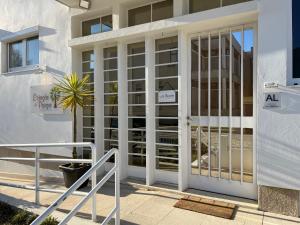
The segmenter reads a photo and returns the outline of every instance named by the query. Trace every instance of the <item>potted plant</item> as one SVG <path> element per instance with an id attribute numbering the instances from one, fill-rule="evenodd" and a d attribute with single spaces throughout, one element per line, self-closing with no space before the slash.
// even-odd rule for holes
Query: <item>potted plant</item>
<path id="1" fill-rule="evenodd" d="M 91 94 L 93 93 L 89 88 L 88 81 L 89 83 L 89 76 L 84 76 L 81 80 L 75 72 L 69 75 L 58 81 L 58 83 L 54 85 L 52 91 L 57 93 L 51 93 L 51 96 L 56 99 L 58 98 L 58 104 L 65 110 L 69 109 L 71 111 L 73 119 L 73 142 L 76 143 L 77 141 L 77 110 L 80 106 L 82 109 L 85 100 L 91 98 Z M 90 164 L 68 163 L 69 164 L 60 165 L 59 167 L 63 173 L 65 185 L 68 188 L 74 184 L 91 166 Z M 77 151 L 76 147 L 73 147 L 72 155 L 74 160 L 78 158 Z M 88 180 L 80 187 L 81 188 L 87 186 Z"/>

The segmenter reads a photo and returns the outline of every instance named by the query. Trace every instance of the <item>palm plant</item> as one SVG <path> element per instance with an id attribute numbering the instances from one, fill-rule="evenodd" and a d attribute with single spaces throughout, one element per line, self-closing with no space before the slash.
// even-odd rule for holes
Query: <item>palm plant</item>
<path id="1" fill-rule="evenodd" d="M 89 88 L 89 76 L 87 75 L 80 79 L 76 73 L 73 73 L 67 76 L 66 76 L 55 85 L 56 90 L 60 93 L 60 97 L 59 102 L 58 104 L 62 106 L 63 110 L 70 109 L 73 115 L 73 142 L 76 143 L 77 139 L 77 120 L 76 122 L 77 114 L 77 108 L 80 107 L 82 108 L 84 105 L 84 100 L 92 98 L 91 95 L 93 93 Z M 74 147 L 73 150 L 73 159 L 77 159 L 77 154 L 76 147 Z"/>

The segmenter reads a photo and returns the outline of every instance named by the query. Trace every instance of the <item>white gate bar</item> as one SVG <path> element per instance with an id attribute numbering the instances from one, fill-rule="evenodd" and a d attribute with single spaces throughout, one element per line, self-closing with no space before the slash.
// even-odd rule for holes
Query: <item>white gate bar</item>
<path id="1" fill-rule="evenodd" d="M 229 180 L 232 180 L 232 75 L 233 71 L 232 64 L 233 60 L 232 58 L 233 54 L 232 47 L 233 42 L 232 41 L 232 30 L 230 27 L 230 57 L 229 74 Z"/>
<path id="2" fill-rule="evenodd" d="M 40 160 L 39 162 L 40 154 L 39 149 L 40 148 L 36 147 L 35 152 L 35 202 L 38 206 L 40 203 L 39 193 L 40 183 Z"/>
<path id="3" fill-rule="evenodd" d="M 220 180 L 221 178 L 221 109 L 222 105 L 221 98 L 221 90 L 222 92 L 221 80 L 222 60 L 222 44 L 221 40 L 222 36 L 221 37 L 221 32 L 219 32 L 219 61 L 218 82 L 218 117 L 219 115 L 218 122 L 218 176 Z"/>
<path id="4" fill-rule="evenodd" d="M 244 156 L 244 137 L 243 133 L 244 133 L 243 127 L 244 108 L 244 104 L 243 106 L 244 100 L 244 62 L 244 27 L 242 27 L 242 33 L 241 37 L 242 41 L 241 54 L 241 104 L 241 126 L 240 138 L 241 136 L 240 149 L 241 153 L 240 158 L 241 161 L 240 178 L 241 183 L 243 183 L 243 170 L 244 164 L 243 160 Z"/>
<path id="5" fill-rule="evenodd" d="M 211 112 L 211 33 L 209 33 L 208 38 L 208 177 L 211 177 L 211 126 L 210 122 Z"/>

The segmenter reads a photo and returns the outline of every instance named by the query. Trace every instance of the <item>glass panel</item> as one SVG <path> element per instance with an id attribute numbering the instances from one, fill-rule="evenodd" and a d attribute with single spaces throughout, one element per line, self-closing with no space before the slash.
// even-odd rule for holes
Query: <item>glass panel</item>
<path id="1" fill-rule="evenodd" d="M 245 128 L 243 130 L 243 140 L 244 144 L 243 149 L 243 181 L 249 183 L 253 183 L 253 129 Z"/>
<path id="2" fill-rule="evenodd" d="M 192 126 L 191 129 L 191 170 L 192 174 L 197 175 L 199 175 L 199 161 L 198 159 L 199 155 L 198 153 L 200 149 L 199 143 L 200 143 L 198 139 L 199 131 L 200 128 L 195 126 Z"/>
<path id="3" fill-rule="evenodd" d="M 22 63 L 23 57 L 23 48 L 22 41 L 18 41 L 20 42 L 17 42 L 9 44 L 9 68 L 21 67 L 24 64 Z"/>
<path id="4" fill-rule="evenodd" d="M 200 88 L 201 92 L 201 113 L 200 111 L 201 116 L 208 116 L 208 38 L 205 38 L 201 39 L 201 78 L 200 76 L 201 82 Z"/>
<path id="5" fill-rule="evenodd" d="M 118 79 L 117 74 L 118 76 L 118 74 L 117 70 L 113 71 L 104 71 L 104 81 L 117 81 Z"/>
<path id="6" fill-rule="evenodd" d="M 156 53 L 156 64 L 164 64 L 178 62 L 178 51 L 176 50 L 172 51 L 169 51 Z"/>
<path id="7" fill-rule="evenodd" d="M 194 116 L 198 116 L 199 114 L 198 110 L 199 96 L 199 81 L 198 77 L 199 65 L 199 55 L 198 46 L 199 48 L 198 40 L 192 40 L 191 43 L 191 115 Z"/>
<path id="8" fill-rule="evenodd" d="M 134 69 L 128 69 L 128 80 L 140 79 L 144 79 L 145 77 L 145 68 L 136 68 Z"/>
<path id="9" fill-rule="evenodd" d="M 107 16 L 103 17 L 101 19 L 101 32 L 105 32 L 113 30 L 112 29 L 112 15 Z"/>
<path id="10" fill-rule="evenodd" d="M 293 37 L 293 78 L 300 78 L 300 63 L 299 65 L 300 59 L 300 16 L 299 12 L 300 8 L 300 1 L 298 0 L 292 0 L 292 25 L 293 29 L 292 33 Z"/>
<path id="11" fill-rule="evenodd" d="M 88 61 L 94 61 L 95 59 L 93 51 L 85 51 L 87 52 L 82 52 L 82 60 L 83 62 Z"/>
<path id="12" fill-rule="evenodd" d="M 219 95 L 218 89 L 219 91 L 219 36 L 212 36 L 211 39 L 211 82 L 211 103 L 210 101 L 211 107 L 211 111 L 210 115 L 213 116 L 218 116 L 219 114 L 218 115 Z"/>
<path id="13" fill-rule="evenodd" d="M 178 129 L 178 120 L 176 119 L 156 119 L 156 129 L 159 130 L 172 130 L 177 131 Z"/>
<path id="14" fill-rule="evenodd" d="M 118 140 L 118 129 L 104 129 L 104 138 L 110 140 Z"/>
<path id="15" fill-rule="evenodd" d="M 128 81 L 128 92 L 141 92 L 145 91 L 145 81 Z"/>
<path id="16" fill-rule="evenodd" d="M 94 73 L 92 72 L 86 72 L 88 73 L 83 72 L 82 77 L 88 76 L 88 81 L 89 83 L 93 83 L 94 81 Z"/>
<path id="17" fill-rule="evenodd" d="M 146 23 L 151 22 L 151 5 L 146 5 L 148 6 L 145 6 L 129 10 L 128 13 L 128 26 L 132 26 L 140 24 L 142 24 Z"/>
<path id="18" fill-rule="evenodd" d="M 175 37 L 172 37 L 156 40 L 156 51 L 160 51 L 165 50 L 174 49 L 178 47 L 178 40 L 177 36 L 173 36 Z"/>
<path id="19" fill-rule="evenodd" d="M 208 165 L 209 161 L 208 142 L 209 138 L 208 131 L 208 127 L 200 127 L 200 133 L 201 153 L 200 159 L 201 165 L 201 175 L 206 176 L 208 176 Z"/>
<path id="20" fill-rule="evenodd" d="M 241 114 L 241 56 L 242 32 L 238 31 L 232 33 L 232 116 L 240 116 Z"/>
<path id="21" fill-rule="evenodd" d="M 95 135 L 94 128 L 83 128 L 83 137 L 86 138 L 95 138 Z"/>
<path id="22" fill-rule="evenodd" d="M 229 144 L 229 129 L 227 128 L 221 128 L 221 178 L 225 179 L 229 179 L 230 178 L 229 173 L 229 151 L 230 153 Z"/>
<path id="23" fill-rule="evenodd" d="M 220 7 L 220 4 L 221 0 L 190 0 L 189 3 L 190 13 L 198 12 L 211 9 Z"/>
<path id="24" fill-rule="evenodd" d="M 165 157 L 175 159 L 179 158 L 178 157 L 178 146 L 174 146 L 164 145 L 157 144 L 156 147 L 157 147 L 156 150 L 156 155 L 159 157 Z"/>
<path id="25" fill-rule="evenodd" d="M 215 127 L 210 127 L 210 152 L 211 150 L 210 159 L 211 175 L 209 176 L 215 177 L 219 177 L 219 128 Z"/>
<path id="26" fill-rule="evenodd" d="M 169 144 L 173 144 L 177 145 L 178 143 L 178 133 L 176 132 L 156 132 L 156 143 Z"/>
<path id="27" fill-rule="evenodd" d="M 118 141 L 104 141 L 104 145 L 105 151 L 108 151 L 112 149 L 113 148 L 117 148 L 118 150 Z"/>
<path id="28" fill-rule="evenodd" d="M 128 56 L 128 67 L 134 67 L 145 66 L 145 56 L 143 55 L 134 55 L 132 56 Z"/>
<path id="29" fill-rule="evenodd" d="M 131 129 L 146 129 L 146 119 L 142 118 L 129 118 L 128 121 L 128 128 Z"/>
<path id="30" fill-rule="evenodd" d="M 173 90 L 178 90 L 178 79 L 176 78 L 169 78 L 167 79 L 157 79 L 156 82 L 156 91 L 160 91 Z"/>
<path id="31" fill-rule="evenodd" d="M 243 92 L 244 116 L 247 116 L 252 117 L 253 115 L 253 56 L 254 58 L 253 52 L 254 46 L 254 42 L 253 37 L 254 39 L 254 33 L 253 29 L 249 29 L 244 31 L 244 54 L 243 58 L 244 64 L 244 77 Z"/>
<path id="32" fill-rule="evenodd" d="M 38 37 L 34 37 L 26 40 L 26 65 L 34 65 L 39 64 L 39 41 Z"/>
<path id="33" fill-rule="evenodd" d="M 128 146 L 128 152 L 131 153 L 137 154 L 141 154 L 145 155 L 146 153 L 146 144 L 140 143 L 129 143 Z"/>
<path id="34" fill-rule="evenodd" d="M 141 42 L 139 43 L 129 44 L 127 48 L 127 51 L 128 55 L 136 54 L 145 53 L 145 42 Z"/>
<path id="35" fill-rule="evenodd" d="M 235 180 L 240 181 L 241 177 L 241 129 L 239 128 L 233 128 L 232 131 L 232 151 L 231 155 L 232 161 L 232 180 Z"/>
<path id="36" fill-rule="evenodd" d="M 118 128 L 118 118 L 104 118 L 104 127 L 107 128 Z"/>
<path id="37" fill-rule="evenodd" d="M 104 115 L 107 116 L 118 116 L 118 107 L 116 106 L 104 106 Z"/>
<path id="38" fill-rule="evenodd" d="M 128 97 L 128 104 L 144 104 L 146 103 L 145 98 L 145 94 L 142 94 L 138 93 L 136 94 L 129 94 Z"/>
<path id="39" fill-rule="evenodd" d="M 90 62 L 84 62 L 82 65 L 82 72 L 85 73 L 93 72 L 94 70 L 94 62 L 92 61 Z"/>
<path id="40" fill-rule="evenodd" d="M 83 115 L 86 116 L 94 116 L 94 107 L 92 106 L 84 106 L 83 109 Z"/>
<path id="41" fill-rule="evenodd" d="M 178 170 L 178 159 L 169 159 L 157 158 L 156 161 L 156 169 L 169 171 L 173 172 L 177 172 Z"/>
<path id="42" fill-rule="evenodd" d="M 105 95 L 104 98 L 104 104 L 115 105 L 113 104 L 118 104 L 118 95 Z"/>
<path id="43" fill-rule="evenodd" d="M 146 167 L 146 158 L 145 156 L 129 155 L 128 158 L 128 165 L 142 167 Z"/>
<path id="44" fill-rule="evenodd" d="M 84 117 L 83 120 L 83 127 L 93 127 L 94 125 L 94 118 L 92 117 Z"/>
<path id="45" fill-rule="evenodd" d="M 139 116 L 137 117 L 141 116 L 144 117 L 146 116 L 145 107 L 146 106 L 129 106 L 128 109 L 128 116 L 132 117 L 133 116 Z"/>
<path id="46" fill-rule="evenodd" d="M 146 142 L 146 131 L 130 131 L 129 129 L 128 136 L 128 140 L 131 141 L 142 142 Z"/>
<path id="47" fill-rule="evenodd" d="M 222 67 L 221 74 L 221 115 L 224 116 L 229 116 L 229 110 L 230 90 L 229 84 L 230 78 L 229 80 L 230 68 L 230 35 L 228 34 L 222 34 L 221 37 L 221 47 L 222 45 L 221 54 L 221 69 Z"/>
<path id="48" fill-rule="evenodd" d="M 97 33 L 100 33 L 101 31 L 100 22 L 100 18 L 97 18 L 95 19 L 82 22 L 82 36 L 85 36 Z"/>
<path id="49" fill-rule="evenodd" d="M 104 58 L 110 58 L 117 57 L 117 47 L 109 47 L 111 48 L 106 48 L 103 50 Z"/>
<path id="50" fill-rule="evenodd" d="M 104 86 L 104 92 L 107 93 L 117 93 L 118 91 L 118 84 L 117 82 L 113 82 L 111 83 L 105 83 Z"/>
<path id="51" fill-rule="evenodd" d="M 152 21 L 155 21 L 169 18 L 173 17 L 173 0 L 166 0 L 168 1 L 164 1 L 153 4 L 152 13 Z"/>
<path id="52" fill-rule="evenodd" d="M 234 5 L 235 4 L 247 2 L 252 0 L 222 0 L 222 6 Z"/>
<path id="53" fill-rule="evenodd" d="M 104 70 L 108 70 L 117 69 L 117 59 L 108 59 L 104 60 Z"/>
<path id="54" fill-rule="evenodd" d="M 155 67 L 156 71 L 156 77 L 163 77 L 178 76 L 178 64 L 172 64 L 174 65 L 169 65 L 157 66 Z"/>
<path id="55" fill-rule="evenodd" d="M 178 106 L 175 106 L 172 105 L 168 106 L 156 106 L 156 116 L 159 117 L 177 117 L 178 115 Z"/>

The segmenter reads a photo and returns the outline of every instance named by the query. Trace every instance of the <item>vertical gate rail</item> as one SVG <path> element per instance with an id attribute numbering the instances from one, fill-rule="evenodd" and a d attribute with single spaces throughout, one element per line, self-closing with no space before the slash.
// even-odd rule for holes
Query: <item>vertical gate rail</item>
<path id="1" fill-rule="evenodd" d="M 96 161 L 96 146 L 92 143 L 47 143 L 43 144 L 16 144 L 0 145 L 0 148 L 35 148 L 35 158 L 29 158 L 5 157 L 0 157 L 0 160 L 13 161 L 27 161 L 34 162 L 35 166 L 35 187 L 23 185 L 11 184 L 1 182 L 0 184 L 13 187 L 35 190 L 35 203 L 40 204 L 40 190 L 57 193 L 63 193 L 58 199 L 45 210 L 46 211 L 34 220 L 31 225 L 36 225 L 40 224 L 54 211 L 58 208 L 60 204 L 66 200 L 71 195 L 79 195 L 84 197 L 69 213 L 59 224 L 66 224 L 80 209 L 91 197 L 92 199 L 92 219 L 95 223 L 97 219 L 96 208 L 96 193 L 114 174 L 115 178 L 115 207 L 105 219 L 102 224 L 107 224 L 115 215 L 115 224 L 120 225 L 120 187 L 119 164 L 119 153 L 117 149 L 112 149 L 98 161 Z M 66 191 L 58 190 L 49 190 L 40 188 L 40 162 L 81 163 L 91 163 L 92 167 L 80 178 Z M 89 147 L 92 152 L 92 160 L 88 159 L 78 159 L 40 158 L 40 153 L 39 149 L 47 147 Z M 97 170 L 114 155 L 115 157 L 115 165 L 97 184 Z M 92 181 L 92 189 L 87 195 L 76 191 L 90 176 Z"/>

